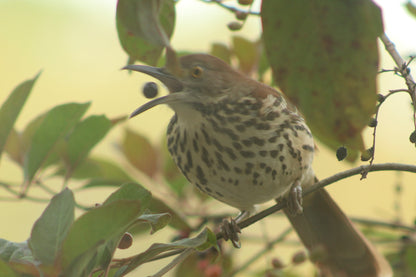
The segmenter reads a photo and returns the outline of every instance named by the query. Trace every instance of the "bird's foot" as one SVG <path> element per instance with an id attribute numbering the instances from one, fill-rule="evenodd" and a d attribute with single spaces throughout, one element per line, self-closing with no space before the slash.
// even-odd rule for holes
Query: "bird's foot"
<path id="1" fill-rule="evenodd" d="M 225 219 L 223 221 L 220 226 L 221 231 L 223 235 L 224 240 L 226 241 L 231 240 L 232 243 L 235 248 L 241 248 L 240 238 L 239 237 L 239 233 L 241 233 L 241 230 L 236 221 L 238 218 L 237 216 L 236 220 L 232 219 L 231 220 Z"/>
<path id="2" fill-rule="evenodd" d="M 289 193 L 287 196 L 287 204 L 288 210 L 290 214 L 295 215 L 302 214 L 303 212 L 303 208 L 302 201 L 303 203 L 302 192 L 302 188 L 300 183 L 297 179 L 292 185 L 290 189 Z"/>

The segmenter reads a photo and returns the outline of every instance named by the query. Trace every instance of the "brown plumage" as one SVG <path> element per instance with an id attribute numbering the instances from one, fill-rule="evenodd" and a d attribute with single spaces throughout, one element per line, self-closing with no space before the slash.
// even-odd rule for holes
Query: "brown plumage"
<path id="1" fill-rule="evenodd" d="M 286 199 L 291 206 L 285 212 L 306 247 L 312 249 L 321 245 L 328 253 L 328 259 L 318 264 L 325 276 L 391 276 L 391 269 L 385 260 L 355 227 L 330 197 L 324 189 L 305 197 L 302 214 L 301 189 L 314 184 L 315 176 L 311 167 L 314 151 L 313 137 L 303 118 L 284 98 L 277 90 L 251 79 L 240 73 L 221 60 L 210 55 L 196 54 L 182 57 L 179 61 L 179 69 L 174 73 L 165 68 L 163 69 L 137 65 L 127 66 L 126 68 L 151 75 L 163 82 L 170 91 L 169 95 L 155 99 L 138 108 L 131 116 L 136 115 L 159 104 L 167 104 L 174 110 L 175 114 L 168 127 L 168 148 L 176 164 L 190 182 L 204 192 L 224 203 L 249 213 L 253 211 L 254 205 L 273 199 Z"/>

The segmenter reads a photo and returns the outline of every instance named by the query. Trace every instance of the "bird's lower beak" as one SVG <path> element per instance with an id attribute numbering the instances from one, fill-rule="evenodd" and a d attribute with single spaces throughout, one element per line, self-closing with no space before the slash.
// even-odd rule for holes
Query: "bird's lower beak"
<path id="1" fill-rule="evenodd" d="M 141 72 L 149 75 L 156 78 L 164 84 L 169 90 L 171 94 L 154 99 L 141 106 L 133 112 L 130 116 L 130 118 L 135 116 L 157 105 L 162 104 L 168 104 L 174 102 L 179 101 L 183 99 L 182 93 L 177 93 L 183 90 L 183 84 L 178 78 L 167 72 L 164 68 L 160 68 L 142 65 L 129 65 L 122 68 L 125 69 Z"/>

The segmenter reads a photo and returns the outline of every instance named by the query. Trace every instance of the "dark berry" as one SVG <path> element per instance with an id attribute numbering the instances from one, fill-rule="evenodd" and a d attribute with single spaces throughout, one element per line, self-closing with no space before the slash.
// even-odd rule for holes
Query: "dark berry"
<path id="1" fill-rule="evenodd" d="M 238 3 L 241 5 L 251 5 L 253 1 L 254 0 L 238 0 Z"/>
<path id="2" fill-rule="evenodd" d="M 416 143 L 416 131 L 413 131 L 410 136 L 409 139 L 411 143 Z"/>
<path id="3" fill-rule="evenodd" d="M 367 161 L 371 159 L 374 153 L 374 149 L 375 148 L 371 147 L 366 150 L 362 152 L 361 157 L 361 161 Z"/>
<path id="4" fill-rule="evenodd" d="M 368 125 L 368 126 L 373 128 L 376 127 L 378 122 L 377 121 L 375 118 L 370 118 Z"/>
<path id="5" fill-rule="evenodd" d="M 339 147 L 336 151 L 336 156 L 338 160 L 339 161 L 340 161 L 344 160 L 347 156 L 348 152 L 347 153 L 347 148 L 343 146 Z"/>
<path id="6" fill-rule="evenodd" d="M 120 249 L 125 249 L 129 248 L 132 244 L 133 242 L 133 238 L 131 234 L 127 232 L 123 234 L 123 236 L 119 242 L 118 247 Z"/>
<path id="7" fill-rule="evenodd" d="M 384 102 L 385 98 L 385 96 L 381 94 L 377 94 L 377 101 L 380 103 Z"/>
<path id="8" fill-rule="evenodd" d="M 156 83 L 154 82 L 147 82 L 143 87 L 143 93 L 146 98 L 155 98 L 158 93 L 158 88 Z"/>
<path id="9" fill-rule="evenodd" d="M 242 24 L 241 23 L 236 21 L 231 21 L 233 22 L 228 23 L 228 25 L 227 25 L 229 29 L 233 31 L 240 30 L 242 28 Z"/>
<path id="10" fill-rule="evenodd" d="M 248 13 L 243 11 L 237 11 L 236 10 L 235 15 L 238 20 L 245 20 L 247 17 Z"/>
<path id="11" fill-rule="evenodd" d="M 305 260 L 306 262 L 307 257 L 306 253 L 304 251 L 300 251 L 296 253 L 292 256 L 292 263 L 295 264 L 299 264 L 304 262 Z"/>

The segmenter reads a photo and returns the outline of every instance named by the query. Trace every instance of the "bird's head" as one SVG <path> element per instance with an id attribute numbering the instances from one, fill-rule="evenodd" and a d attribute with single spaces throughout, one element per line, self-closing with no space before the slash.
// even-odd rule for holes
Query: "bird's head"
<path id="1" fill-rule="evenodd" d="M 134 111 L 129 117 L 135 116 L 159 104 L 167 104 L 175 110 L 175 104 L 198 103 L 213 103 L 217 100 L 229 94 L 229 87 L 236 87 L 241 78 L 245 78 L 242 74 L 232 68 L 226 63 L 220 59 L 210 55 L 204 54 L 191 54 L 179 58 L 178 62 L 178 66 L 174 67 L 173 66 L 160 68 L 142 65 L 129 65 L 123 68 L 144 73 L 149 75 L 161 81 L 168 89 L 170 94 L 151 100 Z"/>

